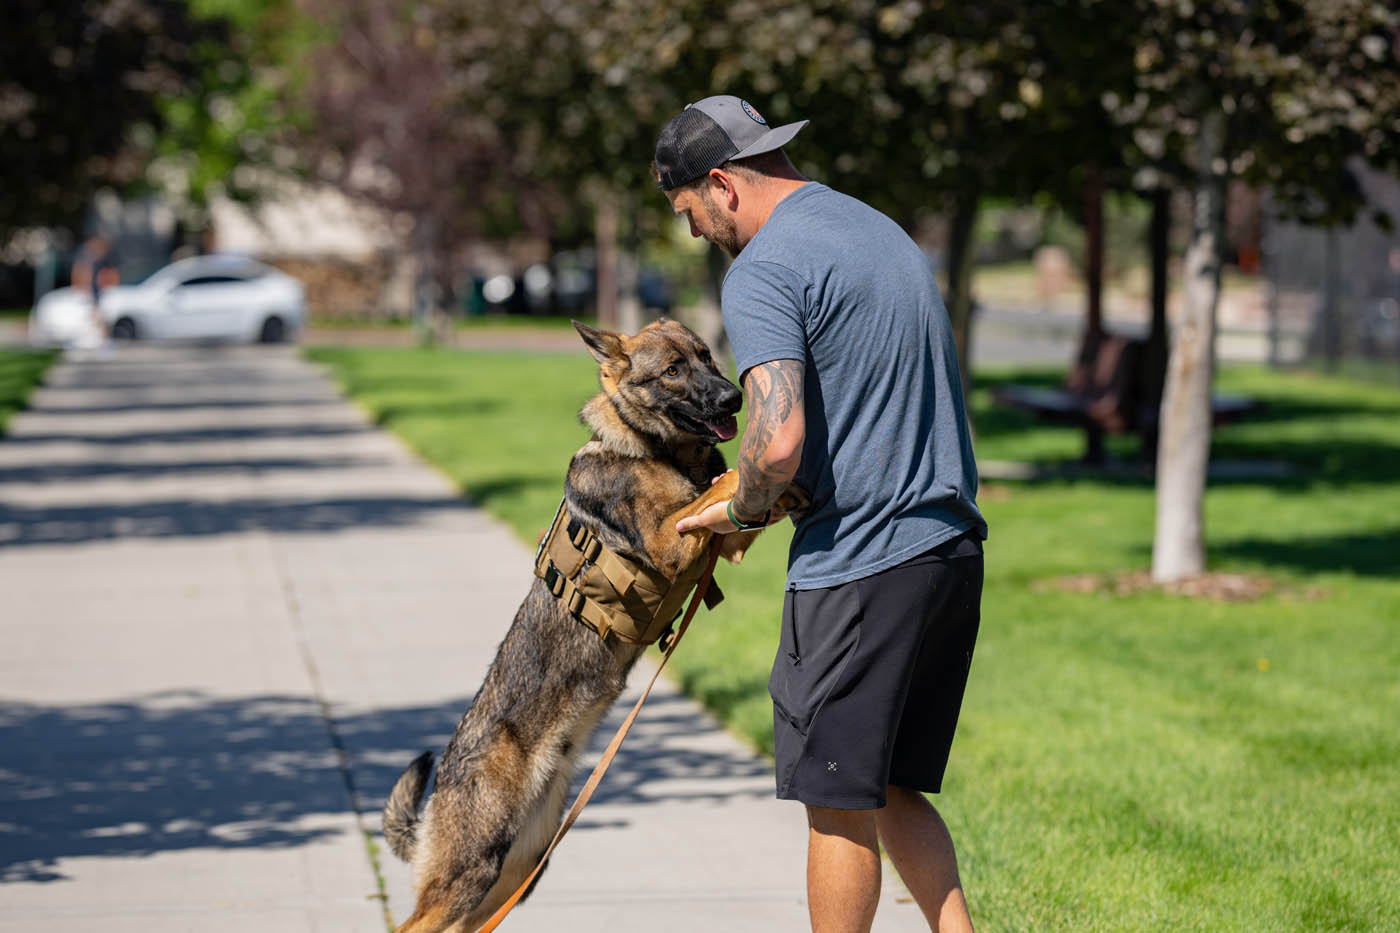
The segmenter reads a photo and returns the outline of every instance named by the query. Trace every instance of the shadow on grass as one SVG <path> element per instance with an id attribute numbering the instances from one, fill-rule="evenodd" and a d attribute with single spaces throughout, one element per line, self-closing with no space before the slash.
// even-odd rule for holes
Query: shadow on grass
<path id="1" fill-rule="evenodd" d="M 417 417 L 448 418 L 469 415 L 479 415 L 498 411 L 503 407 L 501 402 L 495 399 L 475 398 L 452 399 L 448 398 L 427 402 L 377 405 L 372 407 L 376 423 L 390 428 L 398 421 Z"/>
<path id="2" fill-rule="evenodd" d="M 1254 538 L 1238 540 L 1211 546 L 1212 553 L 1243 560 L 1293 568 L 1303 572 L 1336 571 L 1347 572 L 1362 576 L 1393 578 L 1400 575 L 1400 525 L 1380 532 L 1294 538 L 1285 540 Z"/>
<path id="3" fill-rule="evenodd" d="M 1211 480 L 1212 485 L 1258 485 L 1303 490 L 1321 483 L 1349 486 L 1400 482 L 1400 431 L 1385 425 L 1400 425 L 1400 401 L 1373 398 L 1352 403 L 1330 399 L 1308 399 L 1289 394 L 1258 394 L 1265 407 L 1231 424 L 1217 426 L 1212 433 L 1211 463 L 1236 466 Z M 974 420 L 979 444 L 1015 448 L 1017 437 L 1035 435 L 1043 448 L 1046 437 L 1060 436 L 1062 449 L 1082 451 L 1084 432 L 1076 427 L 1050 425 L 1025 412 L 997 406 L 983 394 L 999 385 L 1014 383 L 1050 387 L 1058 385 L 1063 375 L 1052 371 L 1034 371 L 978 379 Z M 1039 475 L 1012 481 L 1030 484 L 1078 480 L 1121 486 L 1152 487 L 1152 464 L 1142 458 L 1135 436 L 1109 438 L 1114 459 L 1102 470 L 1081 463 L 1075 455 L 1037 460 Z M 1359 432 L 1348 428 L 1360 422 L 1377 425 Z M 1261 466 L 1252 476 L 1248 465 Z"/>
<path id="4" fill-rule="evenodd" d="M 468 500 L 474 504 L 488 506 L 495 500 L 506 498 L 515 499 L 526 493 L 546 493 L 557 498 L 563 494 L 562 475 L 557 475 L 513 475 L 474 482 L 465 486 L 465 493 Z"/>

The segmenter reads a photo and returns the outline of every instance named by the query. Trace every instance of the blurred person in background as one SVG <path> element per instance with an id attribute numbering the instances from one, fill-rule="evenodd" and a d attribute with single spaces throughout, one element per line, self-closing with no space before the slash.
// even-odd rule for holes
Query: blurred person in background
<path id="1" fill-rule="evenodd" d="M 71 276 L 73 288 L 89 292 L 91 299 L 92 323 L 97 344 L 106 345 L 111 337 L 100 309 L 100 296 L 103 289 L 119 283 L 119 273 L 109 242 L 103 235 L 97 234 L 87 239 L 74 257 Z"/>

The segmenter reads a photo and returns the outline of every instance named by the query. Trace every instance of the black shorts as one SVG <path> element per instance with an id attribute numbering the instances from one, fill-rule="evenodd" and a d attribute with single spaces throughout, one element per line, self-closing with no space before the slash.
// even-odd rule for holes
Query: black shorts
<path id="1" fill-rule="evenodd" d="M 773 699 L 777 797 L 836 809 L 875 809 L 885 806 L 887 785 L 938 793 L 956 726 L 979 624 L 983 568 L 981 541 L 971 531 L 884 572 L 827 589 L 787 591 L 779 646 L 768 688 Z"/>

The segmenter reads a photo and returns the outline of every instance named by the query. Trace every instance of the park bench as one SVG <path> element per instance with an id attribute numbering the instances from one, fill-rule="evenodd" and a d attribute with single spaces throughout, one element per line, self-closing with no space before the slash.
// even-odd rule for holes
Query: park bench
<path id="1" fill-rule="evenodd" d="M 1085 464 L 1106 464 L 1105 435 L 1137 433 L 1141 440 L 1141 454 L 1149 463 L 1155 459 L 1163 373 L 1149 373 L 1148 346 L 1144 340 L 1109 334 L 1089 335 L 1076 363 L 1059 388 L 1013 384 L 993 388 L 992 397 L 1000 405 L 1029 412 L 1043 421 L 1080 426 L 1086 433 Z M 1212 415 L 1214 424 L 1226 423 L 1263 408 L 1257 400 L 1231 395 L 1215 395 L 1212 400 Z"/>

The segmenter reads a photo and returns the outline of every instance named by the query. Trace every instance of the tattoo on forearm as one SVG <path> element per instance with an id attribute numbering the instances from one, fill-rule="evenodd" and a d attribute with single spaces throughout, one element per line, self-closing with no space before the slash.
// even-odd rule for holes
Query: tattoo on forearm
<path id="1" fill-rule="evenodd" d="M 804 364 L 795 360 L 777 360 L 752 367 L 744 381 L 748 401 L 750 421 L 742 439 L 738 459 L 739 491 L 734 500 L 734 510 L 741 518 L 750 519 L 764 515 L 786 488 L 792 477 L 765 465 L 765 456 L 779 429 L 792 418 L 801 416 L 804 399 Z"/>

